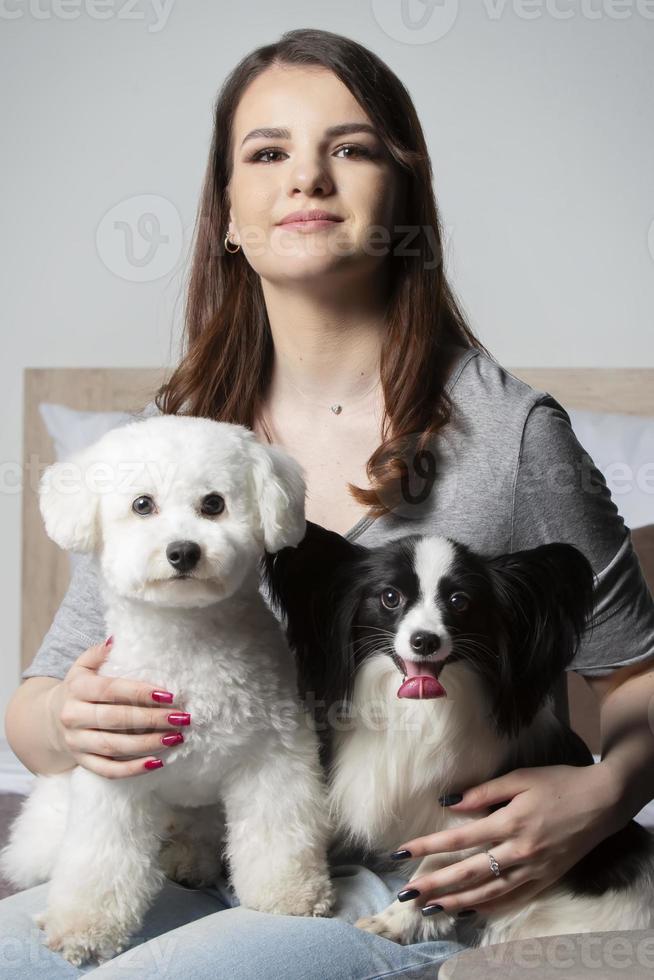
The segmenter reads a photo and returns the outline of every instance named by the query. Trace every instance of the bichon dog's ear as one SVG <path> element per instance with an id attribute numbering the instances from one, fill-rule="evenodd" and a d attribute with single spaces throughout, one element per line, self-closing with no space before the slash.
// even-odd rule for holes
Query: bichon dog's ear
<path id="1" fill-rule="evenodd" d="M 49 465 L 43 473 L 39 485 L 39 506 L 48 536 L 63 549 L 78 552 L 90 552 L 97 549 L 100 537 L 98 508 L 99 502 L 98 496 L 88 484 L 88 451 L 84 450 L 66 460 Z"/>
<path id="2" fill-rule="evenodd" d="M 306 530 L 304 506 L 306 488 L 303 470 L 300 464 L 286 452 L 272 445 L 265 445 L 254 440 L 250 444 L 254 490 L 258 504 L 266 552 L 274 553 L 287 546 L 296 546 L 304 537 Z"/>

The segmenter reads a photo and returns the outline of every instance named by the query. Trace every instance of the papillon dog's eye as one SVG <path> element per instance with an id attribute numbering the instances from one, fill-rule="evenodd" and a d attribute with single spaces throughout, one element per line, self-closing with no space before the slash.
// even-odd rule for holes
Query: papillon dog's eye
<path id="1" fill-rule="evenodd" d="M 216 493 L 210 493 L 203 498 L 201 509 L 203 514 L 213 516 L 221 513 L 224 509 L 225 504 L 224 499 L 222 496 Z"/>
<path id="2" fill-rule="evenodd" d="M 466 610 L 471 602 L 468 595 L 462 592 L 455 592 L 450 595 L 450 603 L 456 612 L 462 612 Z"/>
<path id="3" fill-rule="evenodd" d="M 142 516 L 148 515 L 154 512 L 155 506 L 153 498 L 148 495 L 141 495 L 134 500 L 132 504 L 132 510 L 136 513 Z"/>
<path id="4" fill-rule="evenodd" d="M 391 610 L 398 608 L 401 602 L 401 596 L 399 592 L 391 587 L 383 590 L 380 597 L 381 602 L 384 607 Z"/>

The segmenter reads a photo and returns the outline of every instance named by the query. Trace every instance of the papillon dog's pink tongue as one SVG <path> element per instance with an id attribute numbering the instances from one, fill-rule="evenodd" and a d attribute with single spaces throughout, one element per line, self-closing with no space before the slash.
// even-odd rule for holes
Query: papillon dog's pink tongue
<path id="1" fill-rule="evenodd" d="M 398 698 L 428 699 L 446 696 L 446 692 L 440 683 L 437 676 L 440 671 L 443 654 L 441 653 L 437 660 L 421 660 L 403 659 L 404 670 L 406 677 L 397 694 Z"/>
<path id="2" fill-rule="evenodd" d="M 397 693 L 397 698 L 425 699 L 436 698 L 446 696 L 446 692 L 438 680 L 431 675 L 424 674 L 409 677 L 403 682 Z"/>

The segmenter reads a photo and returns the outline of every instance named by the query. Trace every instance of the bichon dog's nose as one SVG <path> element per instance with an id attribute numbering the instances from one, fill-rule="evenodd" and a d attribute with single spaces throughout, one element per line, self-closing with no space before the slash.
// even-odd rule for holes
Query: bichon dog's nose
<path id="1" fill-rule="evenodd" d="M 412 633 L 410 640 L 410 645 L 413 650 L 420 654 L 426 656 L 437 651 L 441 645 L 440 637 L 434 633 L 423 631 Z"/>
<path id="2" fill-rule="evenodd" d="M 170 543 L 167 547 L 166 552 L 166 556 L 169 562 L 177 571 L 186 572 L 192 569 L 199 561 L 201 554 L 201 548 L 195 541 L 176 541 Z"/>

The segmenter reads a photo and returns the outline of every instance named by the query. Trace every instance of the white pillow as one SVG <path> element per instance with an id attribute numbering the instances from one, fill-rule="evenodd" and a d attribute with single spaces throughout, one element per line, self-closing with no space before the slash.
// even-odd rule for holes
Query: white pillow
<path id="1" fill-rule="evenodd" d="M 39 411 L 49 434 L 53 441 L 57 461 L 66 460 L 73 454 L 92 444 L 106 432 L 123 424 L 131 418 L 130 414 L 125 412 L 110 412 L 78 411 L 61 404 L 47 403 L 39 403 Z"/>
<path id="2" fill-rule="evenodd" d="M 53 441 L 56 460 L 63 461 L 95 442 L 106 432 L 130 421 L 159 413 L 153 401 L 148 403 L 141 412 L 110 412 L 80 411 L 61 404 L 40 402 L 38 408 L 47 430 Z M 71 574 L 77 562 L 81 556 L 68 551 Z"/>
<path id="3" fill-rule="evenodd" d="M 654 524 L 654 417 L 578 410 L 566 408 L 574 431 L 580 443 L 604 475 L 614 501 L 627 526 L 633 528 Z"/>

